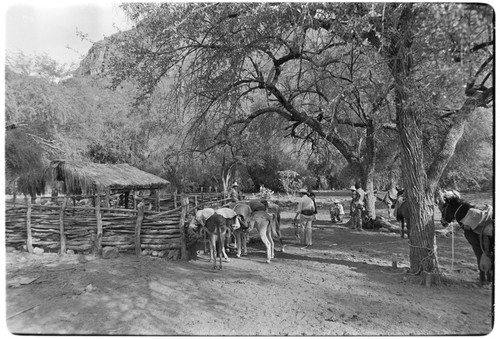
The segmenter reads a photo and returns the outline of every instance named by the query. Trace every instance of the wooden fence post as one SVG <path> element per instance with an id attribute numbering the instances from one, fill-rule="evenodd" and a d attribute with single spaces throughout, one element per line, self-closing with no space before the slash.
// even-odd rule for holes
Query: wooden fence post
<path id="1" fill-rule="evenodd" d="M 63 203 L 61 207 L 59 218 L 60 238 L 60 250 L 61 254 L 65 254 L 66 252 L 66 240 L 64 232 L 64 215 L 66 207 L 68 200 L 68 198 L 64 198 Z"/>
<path id="2" fill-rule="evenodd" d="M 28 252 L 32 254 L 33 252 L 32 240 L 31 221 L 31 216 L 32 208 L 31 199 L 27 199 L 27 248 Z"/>
<path id="3" fill-rule="evenodd" d="M 181 202 L 182 205 L 180 219 L 179 223 L 180 237 L 181 261 L 182 260 L 189 260 L 186 243 L 185 229 L 184 231 L 185 218 L 186 218 L 189 205 L 189 197 L 182 195 Z"/>
<path id="4" fill-rule="evenodd" d="M 105 206 L 106 208 L 110 208 L 110 200 L 111 202 L 110 191 L 108 190 L 106 190 L 105 195 Z"/>
<path id="5" fill-rule="evenodd" d="M 155 210 L 158 212 L 160 212 L 160 189 L 156 189 L 155 192 Z"/>
<path id="6" fill-rule="evenodd" d="M 144 202 L 140 202 L 138 206 L 138 211 L 135 230 L 135 251 L 137 256 L 141 256 L 141 241 L 140 237 L 141 231 L 144 215 L 145 206 Z"/>
<path id="7" fill-rule="evenodd" d="M 95 245 L 95 251 L 94 255 L 98 256 L 102 256 L 102 246 L 103 228 L 101 212 L 100 205 L 101 200 L 99 195 L 96 196 L 95 210 L 97 225 L 97 233 Z"/>

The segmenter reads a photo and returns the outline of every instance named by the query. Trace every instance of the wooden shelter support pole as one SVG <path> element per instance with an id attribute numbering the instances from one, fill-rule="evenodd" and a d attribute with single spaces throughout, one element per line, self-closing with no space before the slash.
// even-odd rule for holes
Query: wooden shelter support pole
<path id="1" fill-rule="evenodd" d="M 157 189 L 155 191 L 155 210 L 158 212 L 160 212 L 160 191 L 161 190 Z"/>
<path id="2" fill-rule="evenodd" d="M 105 197 L 105 206 L 106 208 L 110 208 L 110 191 L 108 190 L 106 190 Z"/>
<path id="3" fill-rule="evenodd" d="M 66 240 L 64 232 L 64 215 L 68 200 L 68 198 L 64 198 L 63 203 L 61 207 L 59 218 L 60 239 L 60 253 L 65 255 L 66 251 Z"/>
<path id="4" fill-rule="evenodd" d="M 144 202 L 141 202 L 138 206 L 138 211 L 135 230 L 135 247 L 136 255 L 139 256 L 141 255 L 141 237 L 140 239 L 142 225 L 144 217 L 144 214 L 145 206 Z"/>
<path id="5" fill-rule="evenodd" d="M 128 209 L 128 201 L 129 191 L 125 191 L 124 193 L 123 191 L 124 198 L 123 198 L 125 201 L 125 209 Z"/>
<path id="6" fill-rule="evenodd" d="M 181 200 L 181 212 L 179 224 L 180 236 L 181 261 L 182 260 L 188 260 L 189 258 L 187 250 L 186 241 L 185 231 L 184 227 L 186 216 L 187 218 L 187 213 L 189 205 L 189 198 L 186 196 L 182 195 Z"/>
<path id="7" fill-rule="evenodd" d="M 177 204 L 177 190 L 175 190 L 173 198 L 174 198 L 174 209 L 178 207 Z"/>
<path id="8" fill-rule="evenodd" d="M 101 200 L 99 195 L 96 196 L 95 210 L 97 226 L 97 231 L 95 244 L 94 251 L 95 251 L 94 255 L 98 256 L 102 256 L 102 247 L 103 227 L 102 218 L 100 204 Z"/>
<path id="9" fill-rule="evenodd" d="M 31 201 L 30 199 L 26 199 L 27 205 L 27 251 L 32 254 L 33 252 L 32 240 L 31 221 L 32 206 Z"/>

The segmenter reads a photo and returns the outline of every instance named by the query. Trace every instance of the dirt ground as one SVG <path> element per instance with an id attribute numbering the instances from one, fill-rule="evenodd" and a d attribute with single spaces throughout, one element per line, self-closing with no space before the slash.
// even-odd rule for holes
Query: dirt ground
<path id="1" fill-rule="evenodd" d="M 213 270 L 206 255 L 201 254 L 198 260 L 187 262 L 123 254 L 114 259 L 98 259 L 92 256 L 47 254 L 33 255 L 17 251 L 6 251 L 6 332 L 17 334 L 98 335 L 308 336 L 476 335 L 491 333 L 493 326 L 493 286 L 479 286 L 475 260 L 470 246 L 461 233 L 451 237 L 437 236 L 438 256 L 443 277 L 440 285 L 426 287 L 421 278 L 406 272 L 409 267 L 408 239 L 401 239 L 399 234 L 377 231 L 356 232 L 342 224 L 331 224 L 327 210 L 320 210 L 313 232 L 313 245 L 305 248 L 295 239 L 291 221 L 293 212 L 282 213 L 282 229 L 286 252 L 277 252 L 271 264 L 265 264 L 265 248 L 260 241 L 250 241 L 248 256 L 238 259 L 232 252 L 229 263 L 223 263 L 223 270 Z M 397 268 L 392 267 L 393 260 L 397 260 Z"/>

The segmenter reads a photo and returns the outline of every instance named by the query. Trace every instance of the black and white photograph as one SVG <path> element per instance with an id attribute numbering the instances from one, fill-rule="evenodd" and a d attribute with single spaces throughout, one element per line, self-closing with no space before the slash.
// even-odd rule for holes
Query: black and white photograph
<path id="1" fill-rule="evenodd" d="M 3 198 L 4 336 L 162 336 L 253 337 L 490 336 L 495 332 L 494 231 L 495 183 L 495 7 L 487 2 L 165 2 L 8 1 L 4 3 L 4 59 Z"/>

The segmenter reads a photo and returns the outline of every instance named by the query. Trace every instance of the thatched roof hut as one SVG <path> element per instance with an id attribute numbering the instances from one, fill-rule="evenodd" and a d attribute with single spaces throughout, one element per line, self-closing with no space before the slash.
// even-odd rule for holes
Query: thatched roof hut
<path id="1" fill-rule="evenodd" d="M 127 190 L 152 190 L 164 188 L 169 185 L 169 181 L 152 174 L 145 172 L 127 164 L 101 164 L 88 162 L 67 160 L 58 160 L 51 163 L 51 169 L 48 174 L 51 176 L 51 181 L 64 181 L 63 193 L 71 195 L 74 194 L 90 194 L 101 193 L 106 191 Z"/>

